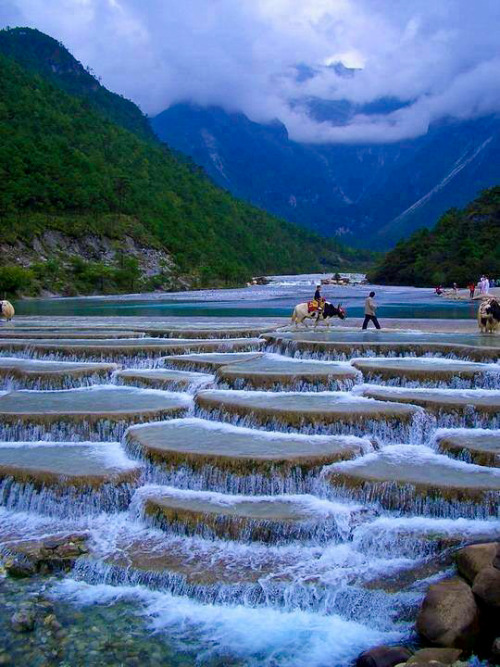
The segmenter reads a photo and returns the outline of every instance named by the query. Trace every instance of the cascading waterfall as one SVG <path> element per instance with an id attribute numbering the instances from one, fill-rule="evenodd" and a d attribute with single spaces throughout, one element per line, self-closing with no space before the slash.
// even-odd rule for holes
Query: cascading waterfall
<path id="1" fill-rule="evenodd" d="M 467 408 L 459 412 L 445 408 L 435 412 L 419 406 L 407 414 L 343 415 L 322 422 L 321 412 L 294 422 L 273 411 L 273 395 L 298 392 L 305 402 L 326 392 L 344 392 L 355 407 L 363 387 L 356 379 L 304 380 L 266 385 L 267 415 L 197 404 L 199 392 L 211 387 L 257 394 L 251 377 L 227 381 L 211 366 L 187 361 L 174 368 L 184 371 L 215 373 L 215 379 L 168 380 L 168 391 L 155 394 L 179 398 L 178 409 L 138 414 L 93 418 L 83 415 L 44 418 L 34 415 L 1 421 L 0 439 L 8 443 L 36 443 L 41 448 L 58 443 L 62 460 L 71 445 L 101 448 L 112 477 L 99 483 L 76 483 L 70 476 L 82 474 L 77 465 L 61 472 L 55 459 L 55 477 L 32 478 L 36 471 L 29 460 L 17 477 L 9 470 L 0 450 L 0 559 L 28 538 L 39 540 L 57 533 L 87 531 L 88 553 L 80 557 L 64 580 L 50 583 L 51 596 L 80 604 L 126 601 L 136 606 L 158 632 L 178 633 L 181 646 L 189 625 L 188 644 L 201 654 L 244 661 L 240 664 L 296 667 L 298 653 L 307 653 L 308 667 L 345 667 L 366 647 L 411 638 L 415 615 L 428 583 L 450 572 L 453 552 L 461 544 L 500 538 L 499 502 L 500 476 L 494 468 L 478 466 L 465 448 L 458 459 L 448 456 L 435 437 L 438 428 L 490 431 L 500 425 L 498 415 Z M 179 420 L 179 429 L 192 429 L 196 417 L 225 428 L 249 429 L 260 437 L 246 447 L 210 452 L 209 439 L 199 436 L 186 444 L 182 460 L 170 450 L 167 436 L 146 451 L 127 431 L 134 423 Z M 331 462 L 306 463 L 299 454 L 282 461 L 265 439 L 269 434 L 308 437 L 307 446 L 319 457 L 319 437 L 358 436 L 365 442 Z M 24 348 L 14 353 L 20 359 L 86 362 L 116 361 L 120 369 L 173 369 L 163 351 L 80 355 L 76 349 L 62 353 Z M 435 380 L 365 374 L 364 381 L 388 387 L 475 390 L 500 388 L 498 368 L 492 363 L 491 373 Z M 307 341 L 270 338 L 265 351 L 300 360 L 341 361 L 349 365 L 352 358 L 377 359 L 376 351 L 353 343 L 350 350 L 307 347 Z M 135 384 L 115 375 L 65 376 L 56 380 L 3 376 L 3 389 L 73 389 L 98 386 L 122 390 Z M 402 473 L 405 450 L 432 462 L 452 461 L 449 474 L 428 481 L 386 474 L 379 460 Z M 384 350 L 386 359 L 421 359 L 408 342 L 407 347 Z M 427 359 L 464 359 L 460 352 L 427 354 Z M 456 490 L 467 476 L 470 494 Z M 382 472 L 373 478 L 370 461 L 376 462 Z M 130 479 L 119 479 L 120 466 L 131 474 Z M 207 462 L 195 457 L 207 451 Z M 3 348 L 0 357 L 14 355 Z M 262 627 L 258 639 L 253 628 Z"/>

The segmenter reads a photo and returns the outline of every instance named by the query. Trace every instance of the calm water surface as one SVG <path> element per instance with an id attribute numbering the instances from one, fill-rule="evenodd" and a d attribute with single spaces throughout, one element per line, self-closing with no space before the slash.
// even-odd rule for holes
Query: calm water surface
<path id="1" fill-rule="evenodd" d="M 200 290 L 184 292 L 158 293 L 97 297 L 61 298 L 24 300 L 15 302 L 16 311 L 19 315 L 98 316 L 158 316 L 213 317 L 220 316 L 240 318 L 245 317 L 289 317 L 295 304 L 312 298 L 316 284 L 323 276 L 319 274 L 294 276 L 273 276 L 269 285 L 234 289 Z M 376 298 L 379 304 L 379 318 L 435 318 L 458 319 L 475 318 L 476 305 L 466 301 L 446 301 L 436 296 L 431 288 L 397 287 L 354 285 L 350 286 L 325 286 L 322 291 L 325 297 L 336 304 L 342 302 L 350 317 L 360 317 L 363 313 L 364 300 L 372 288 L 376 293 Z"/>

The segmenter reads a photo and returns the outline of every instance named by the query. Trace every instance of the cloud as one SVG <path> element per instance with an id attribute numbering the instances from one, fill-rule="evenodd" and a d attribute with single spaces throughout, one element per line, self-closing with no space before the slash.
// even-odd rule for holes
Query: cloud
<path id="1" fill-rule="evenodd" d="M 30 25 L 62 41 L 78 59 L 98 73 L 107 87 L 134 100 L 151 116 L 177 102 L 189 101 L 202 105 L 221 105 L 229 111 L 241 111 L 257 122 L 268 122 L 277 118 L 284 122 L 292 138 L 302 142 L 375 143 L 391 142 L 424 134 L 432 123 L 446 117 L 471 118 L 500 111 L 500 51 L 497 32 L 500 16 L 500 3 L 487 0 L 421 0 L 417 3 L 393 0 L 182 0 L 25 0 L 5 0 L 0 7 L 0 25 Z M 350 101 L 355 109 L 381 98 L 399 99 L 405 106 L 385 115 L 353 113 L 347 124 L 340 126 L 314 120 L 305 101 L 313 99 Z M 344 77 L 327 64 L 343 57 L 347 63 L 364 64 L 354 77 Z M 311 67 L 312 76 L 297 77 L 297 65 Z"/>

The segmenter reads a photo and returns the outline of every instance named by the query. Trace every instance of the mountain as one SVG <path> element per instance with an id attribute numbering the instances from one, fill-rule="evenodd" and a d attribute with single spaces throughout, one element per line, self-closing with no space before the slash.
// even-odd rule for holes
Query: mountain
<path id="1" fill-rule="evenodd" d="M 335 241 L 323 239 L 237 199 L 217 186 L 197 167 L 144 134 L 138 121 L 128 128 L 130 118 L 146 120 L 137 107 L 94 84 L 98 97 L 82 92 L 89 89 L 87 73 L 62 46 L 37 31 L 18 29 L 0 33 L 0 223 L 2 227 L 0 249 L 4 286 L 18 279 L 26 287 L 61 292 L 109 291 L 241 282 L 256 274 L 340 269 L 353 260 L 366 260 L 371 254 L 345 250 Z M 61 70 L 38 62 L 37 67 L 24 66 L 48 55 L 54 59 L 54 43 Z M 23 278 L 11 267 L 30 271 Z"/>
<path id="2" fill-rule="evenodd" d="M 399 242 L 385 257 L 380 265 L 370 274 L 369 279 L 377 284 L 426 286 L 437 285 L 450 285 L 455 281 L 462 287 L 477 280 L 483 274 L 495 279 L 500 278 L 500 186 L 486 190 L 463 210 L 451 209 L 440 218 L 433 230 L 421 229 L 414 233 L 408 240 Z"/>
<path id="3" fill-rule="evenodd" d="M 100 113 L 113 122 L 145 139 L 154 140 L 154 135 L 147 119 L 141 111 L 133 102 L 107 90 L 90 70 L 77 61 L 64 45 L 51 37 L 35 29 L 27 28 L 0 30 L 0 53 L 14 60 L 25 69 L 40 75 L 69 94 L 83 99 L 89 107 Z"/>
<path id="4" fill-rule="evenodd" d="M 466 121 L 447 120 L 433 125 L 425 136 L 392 144 L 356 145 L 308 145 L 291 141 L 284 126 L 277 121 L 269 125 L 254 123 L 242 114 L 228 113 L 217 107 L 202 108 L 191 104 L 177 104 L 151 119 L 152 126 L 158 137 L 173 147 L 191 156 L 196 163 L 202 166 L 219 185 L 276 215 L 328 236 L 336 236 L 353 245 L 385 249 L 422 226 L 431 226 L 442 213 L 452 206 L 463 206 L 483 189 L 500 183 L 500 118 L 492 116 Z M 312 98 L 306 101 L 311 115 L 319 121 L 343 125 L 356 113 L 373 114 L 388 113 L 403 105 L 395 99 L 383 99 L 362 107 L 356 107 L 344 101 L 328 102 Z"/>

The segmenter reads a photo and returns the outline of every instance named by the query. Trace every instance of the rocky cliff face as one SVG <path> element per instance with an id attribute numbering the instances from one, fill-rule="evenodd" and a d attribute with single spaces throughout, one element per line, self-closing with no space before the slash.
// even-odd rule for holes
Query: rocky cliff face
<path id="1" fill-rule="evenodd" d="M 114 238 L 90 233 L 75 237 L 53 229 L 49 229 L 29 239 L 17 239 L 11 242 L 0 241 L 0 255 L 4 264 L 31 269 L 53 263 L 60 267 L 55 280 L 44 287 L 41 291 L 52 294 L 69 294 L 78 293 L 78 289 L 71 285 L 71 271 L 75 261 L 84 262 L 89 266 L 97 262 L 102 270 L 123 268 L 127 261 L 135 260 L 139 281 L 136 289 L 184 290 L 189 288 L 191 284 L 189 277 L 179 275 L 179 270 L 170 254 L 161 248 L 143 243 L 128 235 L 123 236 L 119 242 Z"/>

